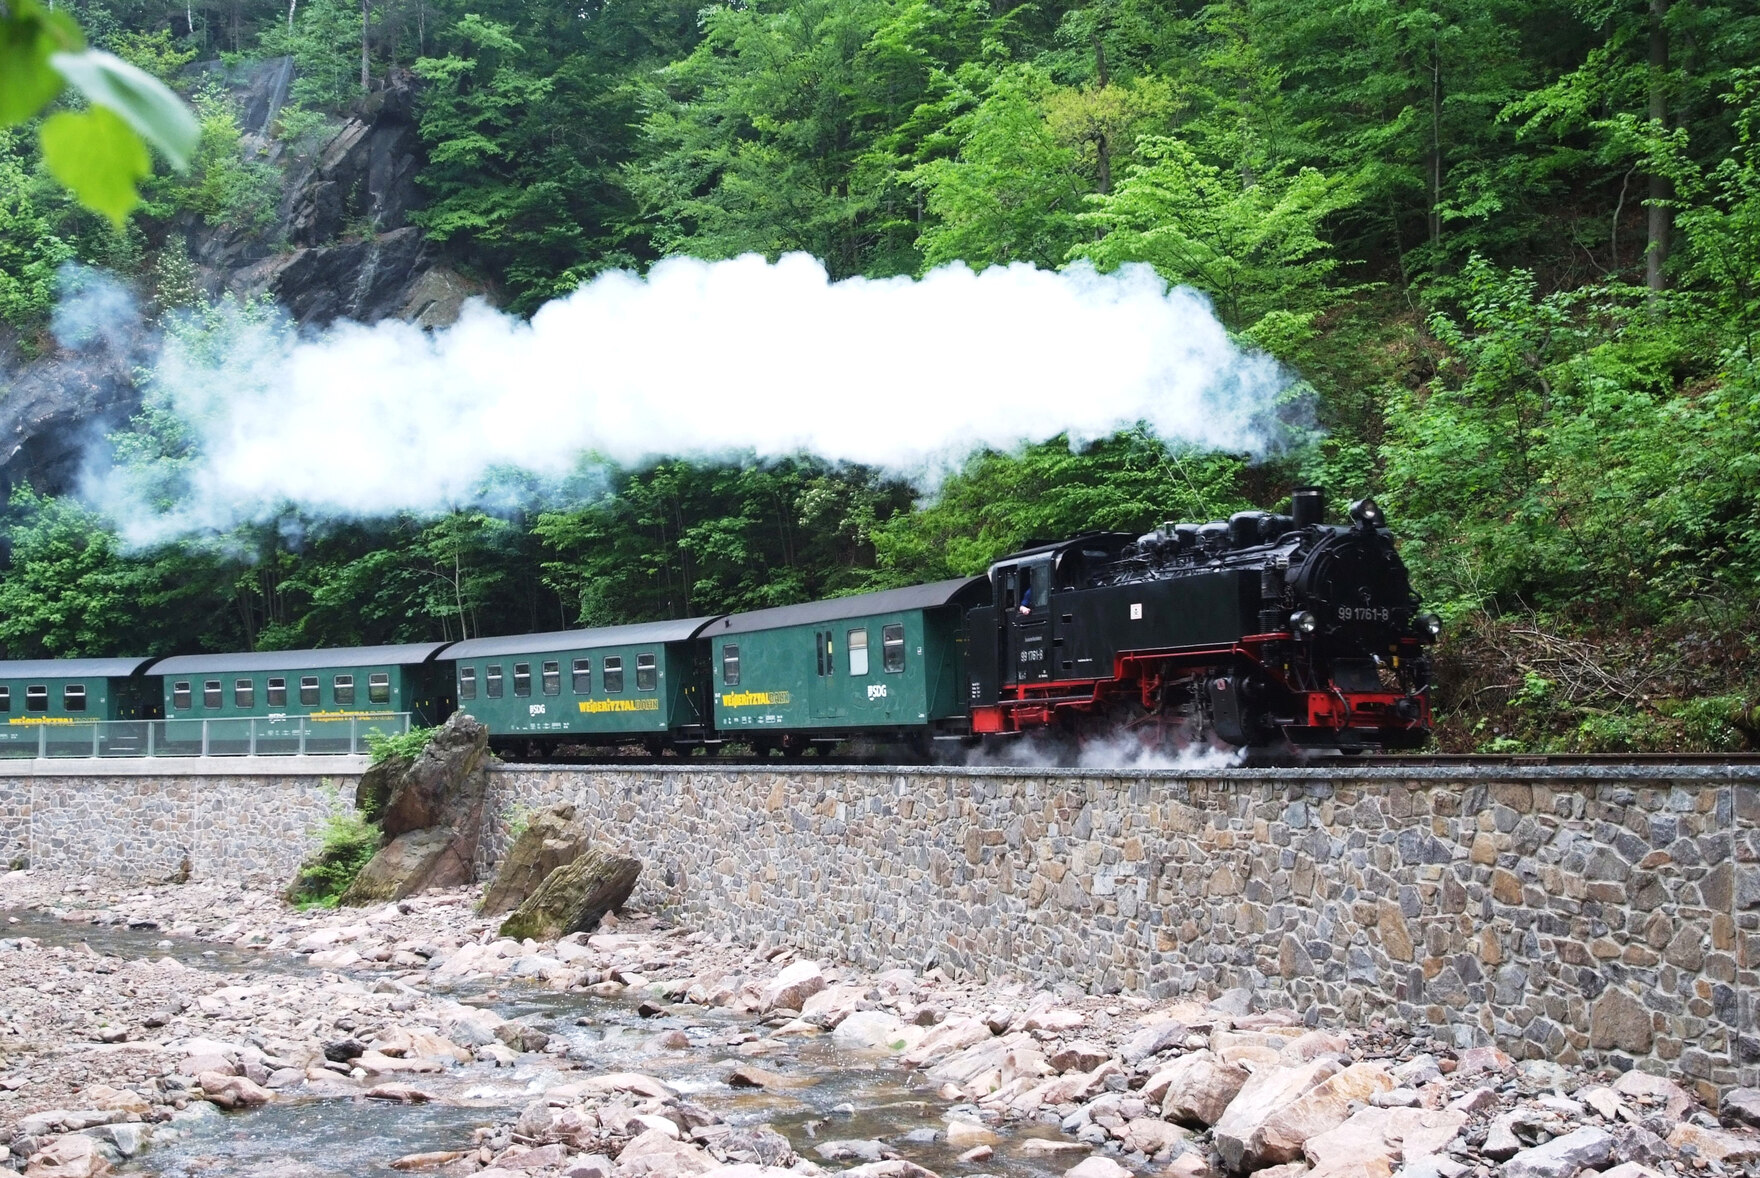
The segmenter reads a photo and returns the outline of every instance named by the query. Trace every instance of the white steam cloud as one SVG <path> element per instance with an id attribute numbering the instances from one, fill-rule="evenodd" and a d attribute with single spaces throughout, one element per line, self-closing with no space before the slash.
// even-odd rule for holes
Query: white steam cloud
<path id="1" fill-rule="evenodd" d="M 626 464 L 658 456 L 813 454 L 909 475 L 935 471 L 982 446 L 1004 449 L 1066 433 L 1079 444 L 1143 422 L 1166 442 L 1256 453 L 1270 446 L 1277 397 L 1289 381 L 1273 360 L 1234 347 L 1201 294 L 1167 285 L 1145 265 L 1103 275 L 1083 266 L 1052 273 L 1021 264 L 974 273 L 960 264 L 914 279 L 830 281 L 820 262 L 792 254 L 773 264 L 753 255 L 713 264 L 684 258 L 661 262 L 645 276 L 610 272 L 540 309 L 528 322 L 474 302 L 454 327 L 430 333 L 405 323 L 343 324 L 306 338 L 269 324 L 242 325 L 222 347 L 168 341 L 155 369 L 155 401 L 183 423 L 192 443 L 175 506 L 118 470 L 92 476 L 86 491 L 137 544 L 279 516 L 290 504 L 310 514 L 349 517 L 436 511 L 477 501 L 487 475 L 511 467 L 545 479 L 565 476 L 589 456 Z"/>

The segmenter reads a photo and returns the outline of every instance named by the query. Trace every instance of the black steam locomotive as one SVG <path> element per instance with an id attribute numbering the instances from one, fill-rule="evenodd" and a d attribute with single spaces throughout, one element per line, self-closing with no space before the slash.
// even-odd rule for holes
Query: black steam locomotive
<path id="1" fill-rule="evenodd" d="M 1291 516 L 1252 511 L 1207 524 L 1168 524 L 1147 534 L 1094 533 L 1016 553 L 991 566 L 992 603 L 968 613 L 969 709 L 973 734 L 1001 734 L 1050 729 L 1080 737 L 1135 731 L 1149 744 L 1209 738 L 1234 746 L 1361 749 L 1419 748 L 1429 736 L 1429 664 L 1424 648 L 1440 634 L 1439 619 L 1421 611 L 1379 507 L 1369 498 L 1350 504 L 1348 525 L 1326 525 L 1324 491 L 1309 486 L 1293 493 Z"/>

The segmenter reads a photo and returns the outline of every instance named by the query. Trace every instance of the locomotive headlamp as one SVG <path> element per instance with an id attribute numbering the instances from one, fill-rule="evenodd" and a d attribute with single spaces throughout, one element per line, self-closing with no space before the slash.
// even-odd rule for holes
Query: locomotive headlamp
<path id="1" fill-rule="evenodd" d="M 1372 498 L 1364 498 L 1351 503 L 1349 510 L 1350 517 L 1364 527 L 1373 528 L 1381 526 L 1385 519 L 1383 512 Z"/>
<path id="2" fill-rule="evenodd" d="M 1312 635 L 1318 627 L 1318 619 L 1315 614 L 1307 611 L 1299 611 L 1291 616 L 1290 621 L 1292 628 L 1301 635 Z"/>
<path id="3" fill-rule="evenodd" d="M 1416 621 L 1419 632 L 1433 640 L 1440 637 L 1442 629 L 1442 622 L 1439 616 L 1433 613 L 1425 613 L 1418 616 Z"/>

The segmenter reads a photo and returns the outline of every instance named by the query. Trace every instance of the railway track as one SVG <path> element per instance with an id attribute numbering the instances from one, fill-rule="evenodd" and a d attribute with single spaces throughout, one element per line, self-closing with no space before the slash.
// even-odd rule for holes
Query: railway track
<path id="1" fill-rule="evenodd" d="M 1457 754 L 1423 753 L 1376 755 L 1312 755 L 1300 758 L 1274 755 L 1254 757 L 1236 768 L 1385 769 L 1508 769 L 1581 766 L 1707 767 L 1724 766 L 1760 766 L 1760 752 L 1738 753 L 1586 753 L 1540 754 Z M 814 755 L 790 758 L 729 754 L 712 757 L 644 754 L 610 755 L 603 753 L 558 754 L 523 757 L 501 754 L 504 761 L 514 764 L 638 766 L 649 765 L 709 770 L 719 766 L 823 771 L 844 768 L 915 765 L 924 768 L 963 766 L 965 761 L 908 762 L 894 756 Z M 1017 770 L 1023 774 L 1041 773 L 1075 766 L 988 764 L 979 762 L 973 767 Z M 1142 769 L 1179 768 L 1174 766 L 1143 765 Z M 1105 765 L 1082 767 L 1105 770 Z"/>

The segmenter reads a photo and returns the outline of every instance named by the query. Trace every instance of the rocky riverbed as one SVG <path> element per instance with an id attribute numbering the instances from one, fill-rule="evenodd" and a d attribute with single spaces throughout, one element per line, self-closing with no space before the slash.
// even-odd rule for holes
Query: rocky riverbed
<path id="1" fill-rule="evenodd" d="M 1095 1178 L 1233 1174 L 1576 1178 L 1583 1174 L 1760 1174 L 1760 1093 L 1737 1090 L 1709 1111 L 1666 1076 L 1585 1072 L 1541 1060 L 1516 1064 L 1492 1047 L 1454 1051 L 1417 1027 L 1321 1027 L 1309 1012 L 1267 1009 L 1244 990 L 1206 1001 L 1159 1003 L 895 969 L 873 975 L 772 945 L 735 945 L 638 915 L 554 942 L 504 940 L 475 910 L 478 888 L 433 892 L 377 908 L 296 913 L 274 896 L 202 882 L 125 891 L 116 884 L 29 870 L 0 876 L 0 1165 L 42 1178 L 104 1174 L 310 1176 L 402 1172 L 540 1178 L 762 1178 L 839 1172 L 867 1178 L 1017 1174 Z"/>

